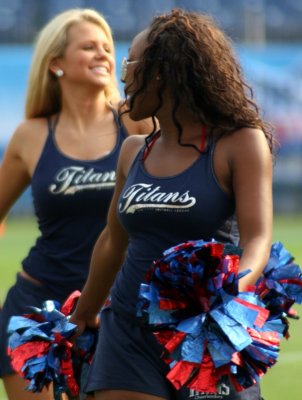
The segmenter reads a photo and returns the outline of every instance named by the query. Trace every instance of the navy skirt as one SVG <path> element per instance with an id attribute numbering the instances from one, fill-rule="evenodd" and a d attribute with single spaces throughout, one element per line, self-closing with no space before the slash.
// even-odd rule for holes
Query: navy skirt
<path id="1" fill-rule="evenodd" d="M 101 316 L 101 327 L 96 352 L 89 370 L 85 392 L 91 392 L 105 390 L 125 390 L 145 393 L 171 400 L 188 400 L 211 399 L 234 400 L 261 400 L 259 385 L 254 386 L 238 394 L 227 381 L 221 385 L 221 393 L 215 394 L 200 393 L 187 389 L 176 390 L 165 377 L 170 367 L 161 360 L 162 347 L 157 341 L 152 332 L 146 327 L 141 326 L 135 321 L 114 312 L 110 309 L 105 309 Z"/>

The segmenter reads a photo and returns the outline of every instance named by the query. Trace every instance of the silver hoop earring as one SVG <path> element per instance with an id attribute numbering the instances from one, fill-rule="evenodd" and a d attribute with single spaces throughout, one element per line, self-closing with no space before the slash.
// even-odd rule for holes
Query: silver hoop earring
<path id="1" fill-rule="evenodd" d="M 64 71 L 61 69 L 59 69 L 55 71 L 55 75 L 59 78 L 63 76 L 64 75 Z"/>

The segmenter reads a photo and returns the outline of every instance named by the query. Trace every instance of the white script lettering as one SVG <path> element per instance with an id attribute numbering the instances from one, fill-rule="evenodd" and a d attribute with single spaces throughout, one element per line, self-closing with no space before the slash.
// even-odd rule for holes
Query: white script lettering
<path id="1" fill-rule="evenodd" d="M 138 183 L 129 187 L 124 193 L 119 208 L 120 212 L 133 213 L 139 209 L 148 208 L 178 208 L 191 208 L 196 202 L 196 198 L 191 196 L 190 195 L 189 190 L 183 193 L 177 192 L 161 192 L 161 187 L 157 186 L 155 187 L 151 184 Z"/>
<path id="2" fill-rule="evenodd" d="M 114 187 L 115 183 L 116 177 L 115 171 L 95 172 L 93 168 L 89 168 L 87 171 L 84 167 L 70 166 L 59 171 L 55 178 L 56 183 L 49 186 L 49 191 L 54 194 L 58 194 L 63 193 L 64 195 L 69 194 L 73 194 L 79 191 L 90 189 L 100 189 L 104 187 Z"/>

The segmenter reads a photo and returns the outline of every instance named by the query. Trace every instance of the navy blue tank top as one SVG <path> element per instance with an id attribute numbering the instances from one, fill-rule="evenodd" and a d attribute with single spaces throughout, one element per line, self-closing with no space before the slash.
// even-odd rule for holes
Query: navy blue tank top
<path id="1" fill-rule="evenodd" d="M 206 149 L 191 166 L 181 173 L 170 177 L 159 177 L 151 176 L 145 169 L 142 161 L 144 148 L 137 155 L 131 168 L 123 190 L 119 198 L 118 209 L 120 221 L 129 235 L 129 243 L 126 259 L 116 278 L 111 291 L 111 306 L 116 312 L 135 315 L 138 291 L 141 282 L 145 281 L 146 271 L 151 267 L 153 260 L 161 256 L 163 251 L 170 247 L 185 241 L 201 239 L 209 240 L 213 238 L 227 242 L 237 243 L 238 230 L 234 220 L 235 205 L 234 198 L 225 193 L 219 185 L 215 177 L 212 164 L 214 144 L 210 144 Z"/>
<path id="2" fill-rule="evenodd" d="M 32 178 L 32 192 L 34 208 L 41 234 L 27 256 L 22 262 L 24 270 L 33 277 L 39 280 L 59 298 L 63 300 L 74 290 L 81 290 L 87 278 L 91 253 L 98 235 L 105 226 L 108 208 L 112 197 L 116 179 L 115 171 L 121 145 L 127 134 L 115 115 L 117 137 L 114 149 L 107 155 L 99 159 L 86 161 L 71 158 L 63 154 L 57 147 L 54 136 L 54 132 L 49 121 L 49 130 L 45 145 L 43 149 Z"/>

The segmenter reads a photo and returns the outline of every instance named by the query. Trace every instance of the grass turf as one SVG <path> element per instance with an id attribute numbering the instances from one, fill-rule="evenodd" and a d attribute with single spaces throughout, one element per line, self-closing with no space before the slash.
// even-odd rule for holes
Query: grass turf
<path id="1" fill-rule="evenodd" d="M 282 344 L 278 363 L 266 374 L 262 380 L 262 394 L 265 400 L 301 400 L 301 393 L 299 382 L 302 371 L 302 334 L 301 336 L 302 325 L 301 320 L 297 321 L 290 321 L 290 332 L 291 336 L 288 341 L 284 340 Z M 20 263 L 27 253 L 29 248 L 33 245 L 38 234 L 38 231 L 34 220 L 30 218 L 9 218 L 6 224 L 6 230 L 4 236 L 0 238 L 0 261 L 1 271 L 0 300 L 2 303 L 8 289 L 13 283 L 15 279 L 16 272 L 20 270 Z M 285 246 L 291 253 L 295 255 L 297 264 L 302 265 L 302 247 L 301 243 L 302 233 L 302 216 L 276 216 L 274 220 L 274 241 L 279 240 L 283 242 Z M 5 400 L 6 398 L 2 383 L 0 383 L 0 400 Z M 302 306 L 295 307 L 302 317 Z"/>

